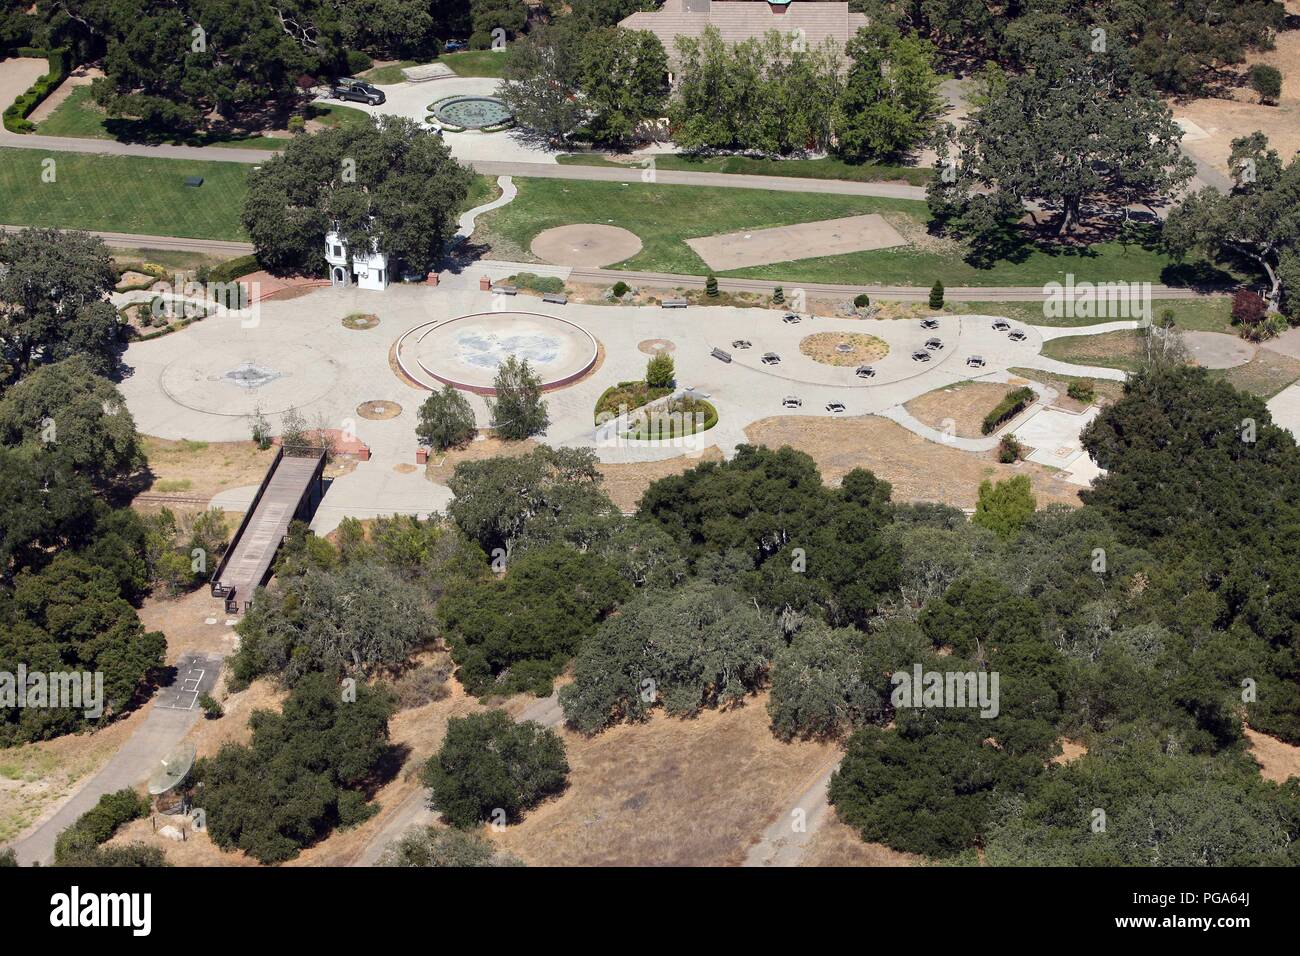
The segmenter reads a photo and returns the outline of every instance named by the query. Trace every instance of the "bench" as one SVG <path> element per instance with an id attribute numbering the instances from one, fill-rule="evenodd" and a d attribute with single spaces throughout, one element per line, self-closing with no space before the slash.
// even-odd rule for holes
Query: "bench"
<path id="1" fill-rule="evenodd" d="M 510 285 L 503 284 L 493 285 L 491 292 L 512 296 L 517 295 L 519 290 L 517 287 Z"/>
<path id="2" fill-rule="evenodd" d="M 687 299 L 683 298 L 669 298 L 663 300 L 660 305 L 664 308 L 686 308 L 689 304 Z"/>
<path id="3" fill-rule="evenodd" d="M 544 293 L 542 297 L 543 302 L 552 304 L 567 305 L 567 296 L 560 293 Z"/>
<path id="4" fill-rule="evenodd" d="M 731 354 L 719 348 L 715 347 L 711 351 L 712 356 L 726 363 L 732 363 L 732 358 Z"/>

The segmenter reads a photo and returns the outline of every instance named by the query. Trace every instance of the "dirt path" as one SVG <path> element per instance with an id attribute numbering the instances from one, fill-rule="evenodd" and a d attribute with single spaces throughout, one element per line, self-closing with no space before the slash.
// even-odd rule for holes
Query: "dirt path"
<path id="1" fill-rule="evenodd" d="M 816 834 L 833 813 L 828 800 L 828 790 L 831 776 L 840 765 L 840 757 L 837 753 L 819 772 L 812 782 L 799 795 L 790 807 L 782 813 L 765 829 L 759 841 L 749 848 L 743 865 L 747 867 L 775 866 L 780 867 L 799 866 L 810 847 Z"/>

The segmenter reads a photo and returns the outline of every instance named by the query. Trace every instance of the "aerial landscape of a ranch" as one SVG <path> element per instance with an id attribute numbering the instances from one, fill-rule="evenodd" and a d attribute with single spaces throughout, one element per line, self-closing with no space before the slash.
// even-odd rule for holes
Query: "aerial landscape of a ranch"
<path id="1" fill-rule="evenodd" d="M 938 894 L 1014 895 L 1024 904 L 1001 929 L 1026 938 L 1067 918 L 1083 932 L 1252 930 L 1286 914 L 1269 878 L 1300 859 L 1300 0 L 0 0 L 0 864 L 13 914 L 35 927 L 187 942 L 218 905 L 273 921 L 332 897 L 362 906 L 358 942 L 437 895 L 477 909 L 488 896 L 549 915 L 607 867 L 654 894 L 653 874 L 760 869 L 801 897 L 827 872 L 901 920 Z M 347 941 L 349 918 L 326 911 L 262 929 L 271 938 Z M 411 881 L 410 868 L 497 868 L 472 883 Z M 579 884 L 535 879 L 558 867 Z"/>

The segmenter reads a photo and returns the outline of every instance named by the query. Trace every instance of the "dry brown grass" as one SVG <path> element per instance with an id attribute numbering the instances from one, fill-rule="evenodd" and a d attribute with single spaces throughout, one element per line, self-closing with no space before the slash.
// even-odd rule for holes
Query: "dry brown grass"
<path id="1" fill-rule="evenodd" d="M 10 841 L 35 824 L 48 818 L 88 780 L 92 777 L 125 742 L 143 718 L 142 712 L 138 711 L 91 734 L 68 735 L 52 740 L 20 745 L 0 751 L 0 844 Z"/>
<path id="2" fill-rule="evenodd" d="M 617 726 L 590 739 L 567 731 L 563 734 L 572 771 L 567 792 L 531 812 L 522 823 L 490 838 L 532 865 L 736 865 L 743 860 L 748 846 L 760 837 L 767 825 L 794 802 L 807 779 L 835 755 L 835 744 L 809 742 L 781 743 L 770 732 L 763 695 L 732 711 L 706 711 L 693 720 L 680 720 L 659 714 L 644 724 Z"/>
<path id="3" fill-rule="evenodd" d="M 801 353 L 817 362 L 834 366 L 850 366 L 877 361 L 888 355 L 889 347 L 881 338 L 863 333 L 822 332 L 809 335 L 800 341 L 799 346 Z M 840 350 L 839 346 L 849 346 L 847 351 Z"/>
<path id="4" fill-rule="evenodd" d="M 1078 487 L 1063 480 L 1056 471 L 1028 462 L 1010 465 L 997 463 L 992 453 L 976 454 L 931 443 L 887 419 L 867 416 L 835 420 L 803 417 L 773 417 L 756 422 L 745 429 L 749 441 L 778 449 L 785 444 L 809 454 L 816 462 L 825 481 L 836 484 L 851 469 L 862 466 L 892 484 L 895 502 L 932 501 L 963 508 L 974 508 L 978 495 L 978 486 L 983 479 L 1002 480 L 1021 473 L 1029 477 L 1039 507 L 1051 502 L 1079 505 Z"/>
<path id="5" fill-rule="evenodd" d="M 951 422 L 957 437 L 982 437 L 981 425 L 985 417 L 1015 386 L 1007 384 L 964 381 L 926 393 L 906 403 L 904 407 L 915 417 L 926 425 L 942 430 Z"/>
<path id="6" fill-rule="evenodd" d="M 1268 780 L 1281 783 L 1291 777 L 1300 777 L 1300 746 L 1293 745 L 1247 727 L 1243 730 L 1249 742 L 1250 753 L 1261 766 L 1261 775 Z"/>
<path id="7" fill-rule="evenodd" d="M 154 479 L 147 491 L 156 494 L 159 483 L 183 496 L 210 497 L 221 491 L 237 487 L 259 484 L 275 453 L 274 449 L 261 450 L 252 442 L 201 442 L 167 440 L 143 435 L 144 450 Z"/>
<path id="8" fill-rule="evenodd" d="M 685 456 L 659 461 L 612 464 L 601 463 L 598 467 L 604 477 L 603 488 L 618 507 L 625 512 L 633 511 L 650 483 L 665 477 L 680 474 L 705 461 L 721 461 L 723 456 L 717 446 L 710 446 L 697 456 L 691 457 Z"/>
<path id="9" fill-rule="evenodd" d="M 839 819 L 832 808 L 820 828 L 812 837 L 800 865 L 807 867 L 893 867 L 918 865 L 924 858 L 895 850 L 881 844 L 863 842 L 859 833 Z"/>
<path id="10" fill-rule="evenodd" d="M 492 437 L 488 437 L 481 440 L 473 441 L 462 447 L 431 453 L 427 469 L 427 476 L 431 481 L 441 484 L 446 484 L 452 476 L 457 465 L 463 462 L 482 460 L 495 457 L 513 457 L 527 455 L 538 447 L 538 443 L 530 439 L 522 441 L 507 441 Z"/>

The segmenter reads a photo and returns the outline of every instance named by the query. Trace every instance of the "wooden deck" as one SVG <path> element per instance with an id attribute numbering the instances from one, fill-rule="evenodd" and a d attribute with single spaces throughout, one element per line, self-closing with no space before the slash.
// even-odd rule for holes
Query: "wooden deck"
<path id="1" fill-rule="evenodd" d="M 241 610 L 246 607 L 257 587 L 267 580 L 277 551 L 295 517 L 306 519 L 317 500 L 324 456 L 292 457 L 279 455 L 274 463 L 251 513 L 246 518 L 212 580 L 213 595 L 226 597 L 229 610 Z M 235 607 L 229 606 L 233 597 Z"/>

